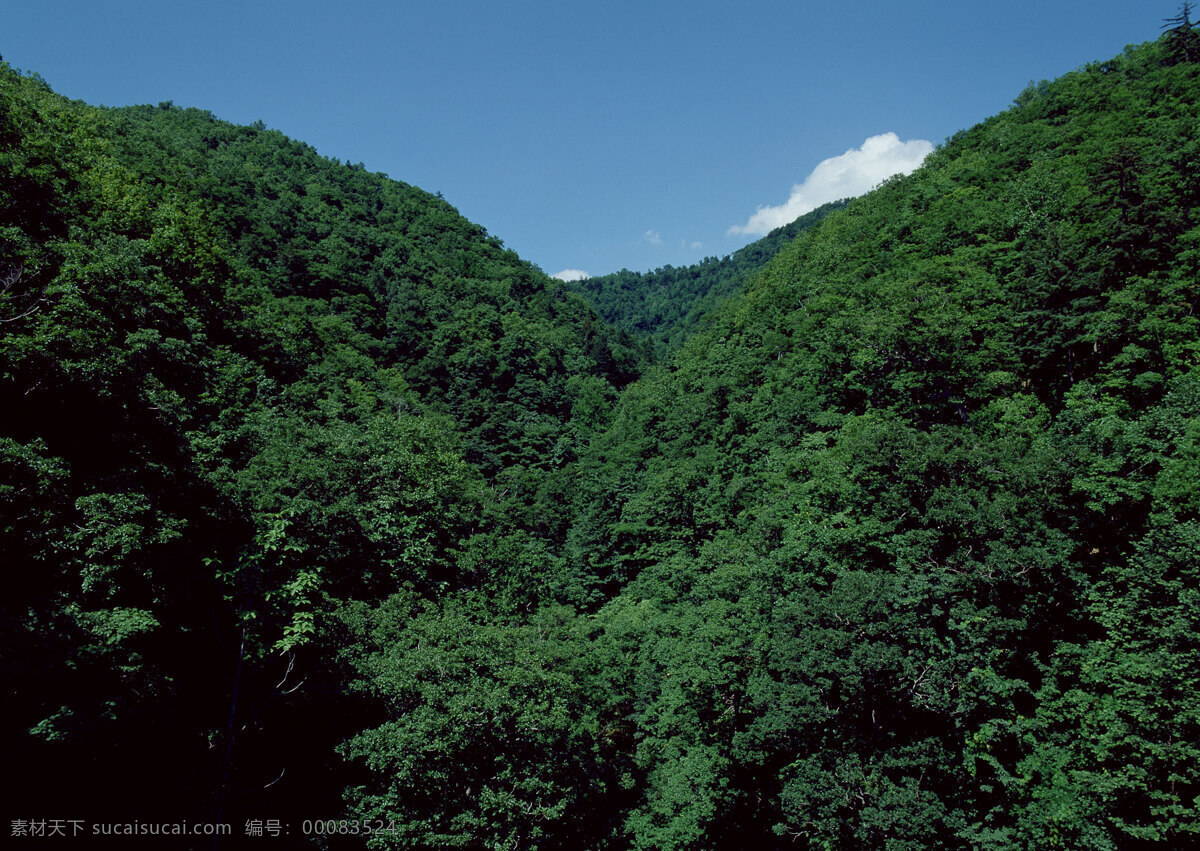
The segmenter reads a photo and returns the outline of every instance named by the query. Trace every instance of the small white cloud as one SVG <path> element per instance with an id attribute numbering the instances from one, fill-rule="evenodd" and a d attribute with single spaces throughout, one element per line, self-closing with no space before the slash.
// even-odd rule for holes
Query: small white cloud
<path id="1" fill-rule="evenodd" d="M 565 269 L 550 276 L 563 281 L 577 281 L 586 279 L 591 277 L 588 272 L 576 269 Z"/>
<path id="2" fill-rule="evenodd" d="M 652 229 L 646 231 L 643 236 L 644 239 L 651 244 L 657 246 L 662 244 L 661 234 Z"/>
<path id="3" fill-rule="evenodd" d="M 794 185 L 787 201 L 780 206 L 760 206 L 744 225 L 736 225 L 729 228 L 728 234 L 764 235 L 827 202 L 863 194 L 893 175 L 910 173 L 917 168 L 934 148 L 930 141 L 917 139 L 902 142 L 894 131 L 867 138 L 860 148 L 853 148 L 838 156 L 829 158 L 818 164 L 802 183 Z"/>
<path id="4" fill-rule="evenodd" d="M 703 243 L 698 241 L 692 242 L 690 247 L 694 250 L 699 250 L 703 248 Z"/>

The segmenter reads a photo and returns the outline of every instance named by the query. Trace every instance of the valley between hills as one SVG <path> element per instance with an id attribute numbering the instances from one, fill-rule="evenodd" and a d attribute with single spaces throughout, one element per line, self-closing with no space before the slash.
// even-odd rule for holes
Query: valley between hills
<path id="1" fill-rule="evenodd" d="M 102 109 L 56 95 L 37 75 L 0 67 L 0 510 L 3 749 L 14 786 L 4 805 L 15 835 L 41 821 L 230 823 L 231 838 L 178 838 L 179 847 L 662 849 L 1185 849 L 1200 842 L 1200 52 L 1200 32 L 1186 19 L 1157 39 L 1015 94 L 1011 108 L 944 141 L 916 172 L 818 210 L 735 254 L 691 266 L 562 282 L 549 277 L 435 194 L 331 158 L 260 124 L 241 127 L 174 104 Z"/>

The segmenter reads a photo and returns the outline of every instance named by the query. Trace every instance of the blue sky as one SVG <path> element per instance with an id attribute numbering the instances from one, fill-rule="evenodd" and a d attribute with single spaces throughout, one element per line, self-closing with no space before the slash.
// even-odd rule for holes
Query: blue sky
<path id="1" fill-rule="evenodd" d="M 95 104 L 123 105 L 171 100 L 237 123 L 264 122 L 331 155 L 444 195 L 466 216 L 552 275 L 567 268 L 599 274 L 623 268 L 644 270 L 724 255 L 754 239 L 756 230 L 804 206 L 829 185 L 920 156 L 921 140 L 934 144 L 1006 108 L 1029 81 L 1052 78 L 1156 36 L 1178 3 L 1104 0 L 988 3 L 948 0 L 721 3 L 706 0 L 574 3 L 564 0 L 422 0 L 418 2 L 292 2 L 6 0 L 0 54 L 14 66 L 40 73 L 58 92 Z M 826 165 L 805 183 L 819 163 L 855 149 L 859 153 Z"/>

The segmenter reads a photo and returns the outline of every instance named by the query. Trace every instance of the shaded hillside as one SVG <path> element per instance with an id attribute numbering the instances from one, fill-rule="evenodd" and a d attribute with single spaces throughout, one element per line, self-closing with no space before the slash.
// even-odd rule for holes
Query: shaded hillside
<path id="1" fill-rule="evenodd" d="M 570 463 L 638 367 L 626 339 L 607 328 L 581 297 L 541 274 L 436 197 L 385 177 L 329 160 L 273 131 L 221 123 L 205 112 L 164 107 L 106 111 L 71 103 L 6 67 L 0 73 L 0 404 L 0 491 L 4 494 L 0 544 L 12 580 L 0 606 L 6 692 L 5 754 L 26 767 L 17 804 L 128 818 L 205 817 L 278 809 L 335 814 L 342 791 L 332 746 L 355 730 L 356 704 L 344 698 L 327 616 L 341 600 L 378 601 L 405 588 L 427 597 L 484 586 L 501 607 L 524 605 L 532 593 L 573 593 L 559 558 Z"/>
<path id="2" fill-rule="evenodd" d="M 627 339 L 600 324 L 585 302 L 507 250 L 483 228 L 465 221 L 447 202 L 398 181 L 320 157 L 310 147 L 260 127 L 240 127 L 216 120 L 210 113 L 165 106 L 122 109 L 107 114 L 115 157 L 135 175 L 152 200 L 158 192 L 181 193 L 202 207 L 247 276 L 277 297 L 306 302 L 338 317 L 370 341 L 372 356 L 399 370 L 418 395 L 451 415 L 467 435 L 470 458 L 493 472 L 515 463 L 537 463 L 549 456 L 580 389 L 566 384 L 572 374 L 592 374 L 605 386 L 623 386 L 639 368 Z"/>
<path id="3" fill-rule="evenodd" d="M 827 204 L 770 233 L 761 239 L 721 259 L 710 257 L 698 264 L 679 268 L 668 266 L 644 274 L 627 270 L 574 282 L 570 286 L 587 297 L 609 323 L 643 341 L 648 341 L 651 350 L 663 356 L 677 348 L 700 327 L 701 320 L 725 299 L 739 292 L 752 274 L 762 268 L 789 242 L 833 211 L 845 207 L 845 200 Z"/>

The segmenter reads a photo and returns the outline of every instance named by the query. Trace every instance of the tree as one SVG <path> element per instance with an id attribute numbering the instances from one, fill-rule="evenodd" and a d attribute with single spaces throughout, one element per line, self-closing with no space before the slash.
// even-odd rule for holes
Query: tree
<path id="1" fill-rule="evenodd" d="M 1179 13 L 1175 16 L 1164 20 L 1163 29 L 1167 29 L 1166 38 L 1166 45 L 1173 64 L 1181 62 L 1191 62 L 1200 57 L 1200 33 L 1197 33 L 1190 18 L 1192 7 L 1190 0 L 1186 0 L 1181 4 Z"/>

